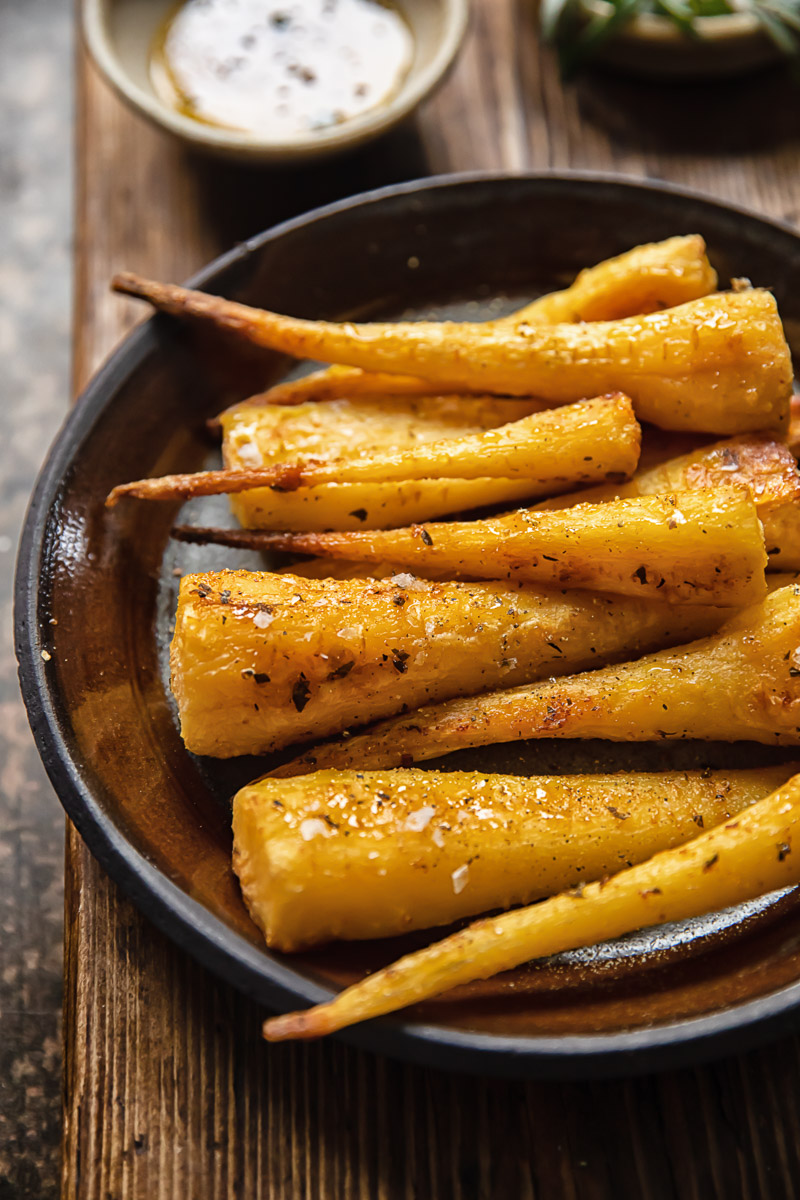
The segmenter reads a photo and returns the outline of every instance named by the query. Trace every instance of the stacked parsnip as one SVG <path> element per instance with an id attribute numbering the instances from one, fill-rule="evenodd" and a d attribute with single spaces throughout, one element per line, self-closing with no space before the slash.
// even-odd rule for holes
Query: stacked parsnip
<path id="1" fill-rule="evenodd" d="M 337 364 L 222 413 L 224 470 L 121 484 L 108 498 L 174 499 L 228 492 L 244 530 L 180 528 L 184 539 L 315 556 L 287 573 L 225 571 L 182 580 L 172 657 L 172 681 L 188 749 L 221 757 L 264 752 L 341 733 L 341 738 L 302 752 L 234 799 L 235 866 L 251 912 L 273 947 L 289 951 L 334 938 L 384 936 L 563 893 L 559 898 L 475 926 L 355 988 L 321 1011 L 272 1021 L 268 1036 L 313 1036 L 540 955 L 652 923 L 703 912 L 799 879 L 791 849 L 799 790 L 791 769 L 526 779 L 410 770 L 411 764 L 468 746 L 539 737 L 751 739 L 773 745 L 800 745 L 800 587 L 768 570 L 800 567 L 800 476 L 788 440 L 792 366 L 774 299 L 756 288 L 719 293 L 700 238 L 688 236 L 637 249 L 582 273 L 573 285 L 503 319 L 481 324 L 336 325 L 286 317 L 125 275 L 115 285 L 177 315 L 212 321 L 259 345 Z M 475 508 L 524 501 L 525 509 L 468 520 L 434 520 Z M 645 433 L 642 459 L 640 419 L 671 433 Z"/>

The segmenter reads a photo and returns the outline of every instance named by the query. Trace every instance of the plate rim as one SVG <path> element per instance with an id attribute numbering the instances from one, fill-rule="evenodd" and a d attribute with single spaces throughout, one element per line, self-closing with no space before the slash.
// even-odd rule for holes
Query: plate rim
<path id="1" fill-rule="evenodd" d="M 50 513 L 87 437 L 109 402 L 106 394 L 115 377 L 127 375 L 157 348 L 161 317 L 156 314 L 131 331 L 92 376 L 61 426 L 37 478 L 21 531 L 14 584 L 14 634 L 20 686 L 37 749 L 59 800 L 95 858 L 145 916 L 168 938 L 223 980 L 267 1007 L 279 1009 L 329 999 L 334 993 L 274 959 L 264 959 L 263 952 L 176 885 L 127 839 L 84 781 L 67 743 L 68 733 L 58 715 L 41 650 L 38 585 Z M 709 1014 L 629 1030 L 576 1035 L 500 1035 L 383 1017 L 343 1030 L 336 1036 L 352 1045 L 428 1067 L 508 1077 L 580 1079 L 615 1077 L 683 1066 L 735 1051 L 740 1052 L 796 1027 L 800 996 L 800 979 L 762 997 Z M 410 195 L 479 183 L 520 184 L 604 185 L 632 191 L 654 192 L 690 201 L 768 226 L 800 243 L 800 231 L 790 223 L 676 184 L 599 171 L 470 172 L 426 177 L 374 189 L 321 206 L 264 230 L 220 255 L 191 276 L 186 284 L 197 287 L 291 232 L 350 209 Z"/>

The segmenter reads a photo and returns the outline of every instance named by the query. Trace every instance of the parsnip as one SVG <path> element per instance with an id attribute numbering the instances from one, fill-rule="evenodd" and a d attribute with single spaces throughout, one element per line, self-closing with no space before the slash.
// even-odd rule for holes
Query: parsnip
<path id="1" fill-rule="evenodd" d="M 703 239 L 697 235 L 672 237 L 661 242 L 643 245 L 582 271 L 569 288 L 542 296 L 519 310 L 491 323 L 498 325 L 512 325 L 521 321 L 549 324 L 584 321 L 606 321 L 667 308 L 699 298 L 715 291 L 718 279 L 707 258 Z M 307 402 L 367 395 L 419 394 L 430 391 L 429 382 L 415 377 L 365 372 L 358 368 L 334 366 L 293 381 L 276 385 L 265 394 L 251 398 L 246 404 L 294 405 Z"/>
<path id="2" fill-rule="evenodd" d="M 787 441 L 789 448 L 796 458 L 800 456 L 800 395 L 793 395 L 791 400 L 790 411 L 790 420 Z"/>
<path id="3" fill-rule="evenodd" d="M 549 325 L 521 322 L 508 326 L 445 322 L 343 324 L 307 321 L 252 308 L 198 292 L 125 275 L 115 278 L 116 289 L 146 299 L 160 309 L 175 315 L 205 319 L 256 344 L 303 358 L 316 358 L 375 371 L 426 377 L 437 390 L 457 389 L 534 396 L 558 405 L 618 389 L 632 397 L 638 417 L 665 428 L 730 434 L 757 429 L 786 430 L 792 377 L 790 356 L 773 296 L 762 290 L 711 295 L 661 312 L 607 322 Z"/>
<path id="4" fill-rule="evenodd" d="M 171 659 L 172 687 L 178 703 L 183 738 L 192 752 L 222 757 L 269 751 L 295 742 L 322 737 L 431 702 L 589 667 L 707 634 L 723 624 L 724 611 L 696 606 L 676 609 L 646 601 L 494 584 L 432 583 L 402 573 L 389 580 L 318 580 L 243 571 L 226 571 L 215 574 L 185 576 L 181 582 Z"/>
<path id="5" fill-rule="evenodd" d="M 274 771 L 275 776 L 289 776 L 325 768 L 375 770 L 422 761 L 468 747 L 535 738 L 598 738 L 616 741 L 650 741 L 666 739 L 747 740 L 773 745 L 800 745 L 800 586 L 795 584 L 772 592 L 764 602 L 734 616 L 717 634 L 676 649 L 666 650 L 621 665 L 432 706 L 384 722 L 348 740 L 320 745 Z"/>
<path id="6" fill-rule="evenodd" d="M 264 1036 L 271 1041 L 321 1036 L 359 1021 L 396 1010 L 475 979 L 483 979 L 533 959 L 613 938 L 632 930 L 703 915 L 800 882 L 800 777 L 796 776 L 770 796 L 681 847 L 665 851 L 610 878 L 562 894 L 540 904 L 482 920 L 436 944 L 408 956 L 352 986 L 327 1003 L 306 1011 L 274 1017 L 264 1024 Z"/>
<path id="7" fill-rule="evenodd" d="M 704 447 L 644 469 L 640 467 L 629 482 L 620 484 L 604 484 L 551 498 L 536 505 L 539 510 L 563 509 L 579 503 L 597 503 L 619 498 L 699 488 L 716 488 L 736 485 L 746 487 L 753 498 L 759 518 L 763 524 L 770 568 L 775 570 L 800 569 L 800 472 L 790 448 L 766 434 L 752 432 Z"/>
<path id="8" fill-rule="evenodd" d="M 495 323 L 517 324 L 523 321 L 552 324 L 575 322 L 593 322 L 614 320 L 669 308 L 706 296 L 717 288 L 717 276 L 707 258 L 704 240 L 698 235 L 675 236 L 660 242 L 645 244 L 581 271 L 569 288 L 547 294 Z"/>
<path id="9" fill-rule="evenodd" d="M 263 779 L 238 791 L 233 804 L 234 864 L 248 908 L 272 948 L 288 952 L 330 940 L 376 938 L 452 922 L 462 917 L 532 901 L 575 885 L 608 876 L 659 851 L 681 844 L 770 794 L 794 773 L 790 766 L 745 771 L 706 771 L 522 778 L 476 773 L 403 770 L 377 772 L 326 771 L 288 781 Z"/>
<path id="10" fill-rule="evenodd" d="M 221 416 L 223 460 L 227 468 L 236 469 L 310 458 L 326 461 L 347 457 L 352 458 L 478 433 L 542 410 L 541 402 L 493 397 L 384 395 L 336 399 L 326 403 L 304 403 L 296 407 L 240 405 Z M 332 483 L 282 494 L 266 487 L 231 495 L 231 508 L 243 527 L 279 530 L 303 530 L 391 528 L 492 503 L 513 503 L 525 498 L 527 487 L 525 480 L 466 480 L 451 479 L 369 484 Z"/>
<path id="11" fill-rule="evenodd" d="M 641 433 L 628 398 L 619 394 L 568 405 L 556 411 L 538 413 L 480 433 L 357 458 L 348 457 L 329 462 L 308 461 L 152 478 L 116 486 L 105 502 L 111 508 L 125 495 L 153 501 L 247 491 L 255 487 L 267 487 L 290 493 L 300 487 L 339 482 L 378 484 L 416 480 L 460 479 L 475 480 L 524 480 L 528 496 L 548 495 L 574 484 L 630 476 L 638 463 Z"/>
<path id="12" fill-rule="evenodd" d="M 280 534 L 180 527 L 173 532 L 183 540 L 342 558 L 357 562 L 394 561 L 427 577 L 505 579 L 557 587 L 568 586 L 655 599 L 664 603 L 709 604 L 736 607 L 759 600 L 765 593 L 764 569 L 767 561 L 762 530 L 752 499 L 743 488 L 630 498 L 553 512 L 522 509 L 504 516 L 472 521 L 416 525 L 406 529 L 335 533 Z"/>
<path id="13" fill-rule="evenodd" d="M 291 407 L 312 402 L 331 401 L 364 397 L 371 399 L 386 396 L 426 396 L 431 394 L 431 384 L 426 380 L 414 376 L 364 371 L 360 369 L 337 365 L 333 365 L 294 379 L 276 384 L 263 393 L 258 393 L 233 407 L 237 409 L 250 406 L 261 407 L 270 405 Z"/>

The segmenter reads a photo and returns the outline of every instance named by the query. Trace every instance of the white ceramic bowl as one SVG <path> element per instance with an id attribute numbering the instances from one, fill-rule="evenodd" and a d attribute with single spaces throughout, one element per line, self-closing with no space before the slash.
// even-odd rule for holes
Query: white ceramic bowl
<path id="1" fill-rule="evenodd" d="M 201 150 L 236 158 L 288 164 L 352 148 L 374 138 L 401 122 L 441 83 L 457 55 L 467 27 L 469 0 L 397 0 L 397 7 L 410 25 L 414 41 L 414 56 L 410 70 L 396 95 L 386 104 L 336 126 L 296 136 L 293 140 L 271 140 L 255 134 L 210 126 L 197 121 L 173 109 L 154 92 L 149 73 L 150 52 L 155 35 L 174 6 L 174 0 L 83 0 L 83 32 L 89 52 L 104 76 L 127 103 L 151 121 Z"/>

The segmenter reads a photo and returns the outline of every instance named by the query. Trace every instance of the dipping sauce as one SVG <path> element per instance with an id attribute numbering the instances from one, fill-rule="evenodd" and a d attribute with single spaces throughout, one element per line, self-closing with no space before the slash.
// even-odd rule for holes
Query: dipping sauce
<path id="1" fill-rule="evenodd" d="M 155 42 L 151 59 L 151 80 L 159 96 L 179 111 L 202 122 L 276 139 L 289 139 L 351 120 L 391 99 L 407 74 L 412 61 L 413 41 L 409 27 L 396 11 L 372 0 L 206 0 L 187 0 L 172 14 Z"/>

